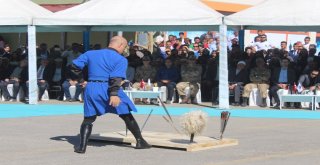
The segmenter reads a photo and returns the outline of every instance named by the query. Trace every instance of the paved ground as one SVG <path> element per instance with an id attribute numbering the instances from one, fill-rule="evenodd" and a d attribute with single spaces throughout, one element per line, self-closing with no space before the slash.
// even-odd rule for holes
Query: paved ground
<path id="1" fill-rule="evenodd" d="M 225 137 L 235 138 L 239 139 L 240 145 L 236 146 L 189 153 L 184 151 L 158 148 L 153 148 L 149 150 L 135 150 L 131 146 L 107 143 L 90 142 L 87 153 L 83 155 L 73 153 L 73 147 L 77 142 L 77 136 L 79 129 L 79 125 L 82 119 L 82 115 L 68 115 L 64 116 L 56 116 L 4 119 L 0 119 L 0 165 L 67 165 L 82 164 L 89 165 L 93 164 L 97 165 L 101 164 L 134 165 L 225 165 L 300 165 L 304 164 L 313 165 L 320 165 L 320 136 L 319 131 L 320 123 L 318 120 L 276 119 L 267 119 L 231 118 L 226 131 Z M 98 119 L 95 124 L 93 133 L 112 131 L 124 130 L 124 124 L 117 116 L 109 115 Z M 150 131 L 174 132 L 172 128 L 163 120 L 161 116 L 152 116 L 145 130 Z M 211 117 L 204 135 L 211 136 L 218 136 L 220 122 L 218 118 Z M 137 120 L 141 125 L 146 117 L 145 115 L 136 115 Z M 178 123 L 178 117 L 174 117 L 175 121 Z"/>

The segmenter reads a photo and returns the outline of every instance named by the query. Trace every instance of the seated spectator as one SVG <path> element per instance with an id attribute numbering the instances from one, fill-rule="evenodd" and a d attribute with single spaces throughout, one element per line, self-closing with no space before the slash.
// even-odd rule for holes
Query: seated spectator
<path id="1" fill-rule="evenodd" d="M 177 89 L 178 93 L 182 100 L 181 104 L 188 104 L 192 103 L 193 104 L 197 104 L 196 96 L 199 90 L 199 86 L 198 83 L 201 83 L 201 77 L 202 69 L 201 65 L 197 64 L 196 61 L 196 57 L 191 53 L 188 58 L 188 60 L 185 60 L 181 65 L 181 83 L 180 81 L 177 85 Z M 190 99 L 187 95 L 185 91 L 185 90 L 188 86 L 190 89 Z"/>
<path id="2" fill-rule="evenodd" d="M 158 87 L 165 86 L 167 87 L 168 92 L 166 104 L 171 104 L 174 92 L 174 89 L 179 78 L 179 74 L 177 68 L 173 66 L 173 63 L 171 59 L 169 58 L 165 60 L 165 66 L 162 67 L 158 70 L 157 74 L 156 79 L 158 86 Z"/>
<path id="3" fill-rule="evenodd" d="M 66 72 L 66 79 L 62 85 L 63 89 L 66 99 L 65 101 L 73 102 L 77 101 L 81 101 L 79 99 L 79 97 L 85 86 L 87 82 L 84 80 L 84 76 L 82 71 L 80 70 L 74 70 L 69 67 Z M 76 87 L 76 91 L 74 96 L 75 97 L 71 98 L 70 89 L 69 91 L 70 86 L 74 86 Z"/>
<path id="4" fill-rule="evenodd" d="M 62 84 L 65 78 L 64 70 L 66 70 L 63 67 L 63 60 L 60 58 L 58 58 L 54 60 L 55 62 L 54 72 L 52 80 L 50 85 L 53 86 L 58 86 L 62 87 Z M 57 99 L 63 99 L 63 94 L 61 91 L 60 94 L 55 96 Z"/>
<path id="5" fill-rule="evenodd" d="M 319 70 L 315 69 L 314 69 L 308 74 L 304 74 L 299 77 L 298 84 L 300 84 L 302 85 L 302 89 L 304 90 L 308 90 L 313 93 L 315 94 L 315 91 L 320 89 L 319 86 L 320 88 L 319 84 L 320 86 Z"/>
<path id="6" fill-rule="evenodd" d="M 231 105 L 235 106 L 239 106 L 240 104 L 240 97 L 241 91 L 243 88 L 244 84 L 248 83 L 247 82 L 247 80 L 248 74 L 246 68 L 245 70 L 246 63 L 243 61 L 239 61 L 236 68 L 232 68 L 230 71 L 229 76 L 229 90 L 232 90 L 234 93 L 234 103 Z"/>
<path id="7" fill-rule="evenodd" d="M 289 67 L 290 62 L 288 58 L 283 58 L 281 61 L 281 67 L 279 68 L 275 68 L 273 71 L 271 78 L 271 87 L 269 93 L 271 97 L 275 99 L 276 104 L 275 108 L 278 109 L 280 106 L 280 100 L 278 94 L 277 95 L 278 90 L 283 89 L 287 89 L 295 83 L 296 78 L 295 74 L 296 76 L 295 70 Z"/>
<path id="8" fill-rule="evenodd" d="M 44 58 L 45 59 L 41 59 L 41 64 L 38 68 L 37 73 L 38 85 L 39 91 L 38 100 L 41 101 L 41 99 L 45 91 L 49 86 L 49 83 L 51 83 L 53 77 L 54 71 L 53 67 L 49 65 L 49 63 L 48 59 Z"/>
<path id="9" fill-rule="evenodd" d="M 20 65 L 16 67 L 10 75 L 11 76 L 6 78 L 0 83 L 0 87 L 2 91 L 5 101 L 9 101 L 10 100 L 15 102 L 17 100 L 17 96 L 20 88 L 20 80 L 23 70 L 28 69 L 26 66 L 27 66 L 27 62 L 26 60 L 22 60 L 20 63 Z M 9 84 L 13 84 L 13 93 L 11 96 L 10 94 L 7 88 L 7 87 Z"/>
<path id="10" fill-rule="evenodd" d="M 135 83 L 133 84 L 133 88 L 139 89 L 141 90 L 145 90 L 145 89 L 141 89 L 140 84 L 142 80 L 146 85 L 149 79 L 151 83 L 152 82 L 156 81 L 155 80 L 156 73 L 156 69 L 152 66 L 150 65 L 151 61 L 151 59 L 149 56 L 145 56 L 142 58 L 143 64 L 143 65 L 138 67 L 136 70 L 134 78 Z M 148 103 L 147 99 L 143 99 L 143 103 Z M 151 89 L 147 89 L 147 90 L 151 90 L 153 84 L 150 84 L 151 86 L 147 86 Z M 154 101 L 153 103 L 155 103 Z"/>
<path id="11" fill-rule="evenodd" d="M 268 94 L 267 90 L 269 89 L 270 74 L 270 70 L 266 67 L 266 64 L 263 58 L 262 59 L 261 57 L 256 59 L 256 67 L 251 70 L 250 73 L 249 80 L 250 78 L 251 83 L 245 85 L 243 95 L 243 101 L 242 105 L 243 107 L 247 106 L 249 96 L 251 92 L 254 88 L 258 88 L 259 91 L 262 98 L 262 103 L 261 107 L 266 107 L 267 105 L 266 101 Z"/>

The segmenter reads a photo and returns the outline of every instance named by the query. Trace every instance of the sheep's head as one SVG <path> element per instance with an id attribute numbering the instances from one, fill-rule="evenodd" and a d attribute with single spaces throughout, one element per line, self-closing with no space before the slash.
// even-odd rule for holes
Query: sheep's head
<path id="1" fill-rule="evenodd" d="M 208 115 L 204 112 L 200 110 L 196 110 L 198 111 L 193 111 L 185 114 L 182 116 L 180 122 L 184 133 L 185 131 L 185 134 L 189 135 L 189 136 L 193 134 L 196 135 L 200 135 L 206 126 Z"/>

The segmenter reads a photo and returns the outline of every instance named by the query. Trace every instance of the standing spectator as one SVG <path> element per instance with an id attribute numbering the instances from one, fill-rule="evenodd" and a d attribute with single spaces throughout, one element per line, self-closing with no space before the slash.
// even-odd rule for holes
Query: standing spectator
<path id="1" fill-rule="evenodd" d="M 50 53 L 48 58 L 51 60 L 58 59 L 56 58 L 61 58 L 61 53 L 62 55 L 61 50 L 59 45 L 55 45 L 50 49 Z"/>
<path id="2" fill-rule="evenodd" d="M 286 41 L 282 41 L 280 46 L 280 50 L 284 52 L 285 51 L 287 51 L 287 42 Z"/>
<path id="3" fill-rule="evenodd" d="M 296 43 L 294 43 L 293 48 L 294 49 L 289 51 L 289 55 L 293 60 L 294 63 L 296 63 L 298 58 L 299 51 L 298 44 Z"/>
<path id="4" fill-rule="evenodd" d="M 219 53 L 218 53 L 215 51 L 214 50 L 211 54 L 210 58 L 208 61 L 206 71 L 204 74 L 204 78 L 202 82 L 201 89 L 202 87 L 202 92 L 201 92 L 203 96 L 202 98 L 206 101 L 208 101 L 211 97 L 212 102 L 216 105 L 219 104 L 218 100 L 218 96 L 219 72 L 218 74 L 219 68 Z"/>
<path id="5" fill-rule="evenodd" d="M 161 67 L 158 71 L 156 76 L 156 80 L 158 85 L 158 87 L 165 86 L 167 87 L 168 92 L 166 104 L 171 104 L 174 92 L 174 88 L 176 87 L 176 83 L 177 83 L 180 76 L 179 75 L 177 68 L 173 66 L 173 63 L 171 59 L 169 58 L 165 60 L 165 66 Z"/>
<path id="6" fill-rule="evenodd" d="M 22 60 L 20 63 L 20 65 L 15 68 L 11 74 L 9 78 L 5 78 L 4 81 L 1 82 L 0 87 L 3 93 L 3 95 L 5 99 L 5 101 L 10 101 L 8 100 L 15 101 L 17 100 L 17 96 L 20 88 L 20 79 L 22 74 L 21 74 L 24 69 L 26 69 L 27 63 L 27 61 L 26 60 Z M 9 84 L 13 84 L 13 93 L 11 96 L 10 94 L 7 88 L 7 87 Z"/>
<path id="7" fill-rule="evenodd" d="M 9 44 L 5 44 L 3 50 L 4 48 L 4 51 L 2 55 L 3 58 L 7 58 L 10 59 L 11 57 L 11 48 Z"/>
<path id="8" fill-rule="evenodd" d="M 184 32 L 179 32 L 179 38 L 178 39 L 183 46 L 185 43 L 185 41 Z"/>
<path id="9" fill-rule="evenodd" d="M 262 98 L 262 103 L 261 107 L 265 107 L 267 106 L 266 99 L 268 95 L 268 94 L 267 90 L 269 89 L 270 75 L 271 77 L 270 71 L 266 66 L 266 64 L 263 58 L 262 59 L 261 57 L 256 59 L 256 67 L 251 70 L 249 78 L 250 78 L 251 83 L 245 85 L 243 95 L 243 101 L 242 105 L 243 107 L 247 106 L 248 99 L 251 91 L 255 88 L 259 88 L 258 89 Z"/>
<path id="10" fill-rule="evenodd" d="M 309 52 L 310 40 L 310 36 L 309 38 L 308 36 L 304 38 L 304 43 L 303 48 L 307 49 Z"/>

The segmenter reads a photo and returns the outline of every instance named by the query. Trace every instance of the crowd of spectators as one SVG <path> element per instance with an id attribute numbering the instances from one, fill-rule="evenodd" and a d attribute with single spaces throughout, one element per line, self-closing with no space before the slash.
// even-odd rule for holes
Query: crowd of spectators
<path id="1" fill-rule="evenodd" d="M 146 83 L 150 83 L 159 87 L 166 86 L 168 91 L 166 103 L 178 102 L 178 97 L 182 100 L 179 102 L 183 104 L 198 103 L 196 96 L 200 89 L 202 101 L 211 101 L 215 104 L 219 103 L 218 97 L 219 71 L 219 47 L 220 41 L 215 32 L 209 32 L 198 37 L 191 39 L 187 38 L 183 32 L 179 32 L 179 36 L 170 35 L 165 42 L 163 36 L 156 36 L 152 52 L 136 44 L 129 45 L 129 51 L 126 57 L 128 61 L 127 79 L 131 82 L 133 88 L 141 89 L 141 82 Z M 259 31 L 253 42 L 242 51 L 239 44 L 238 32 L 235 32 L 228 40 L 229 90 L 233 95 L 230 102 L 235 106 L 247 106 L 250 93 L 254 88 L 258 88 L 262 99 L 262 108 L 267 106 L 267 98 L 274 99 L 274 107 L 279 107 L 280 102 L 277 92 L 281 89 L 288 89 L 295 92 L 293 89 L 296 85 L 301 87 L 301 89 L 313 92 L 320 88 L 319 69 L 320 58 L 316 53 L 316 45 L 311 43 L 309 37 L 306 37 L 304 41 L 294 43 L 292 50 L 288 50 L 287 42 L 283 41 L 279 42 L 279 46 L 268 43 L 267 35 L 263 31 Z M 70 66 L 73 60 L 83 53 L 82 46 L 76 43 L 62 51 L 57 44 L 48 50 L 47 44 L 43 43 L 39 47 L 37 52 L 38 64 L 37 74 L 39 90 L 39 100 L 41 100 L 44 90 L 59 86 L 61 89 L 61 93 L 50 93 L 50 98 L 71 101 L 79 101 L 79 96 L 85 87 L 87 78 L 86 71 L 80 72 L 71 71 Z M 28 57 L 26 48 L 19 48 L 14 51 L 0 37 L 0 62 L 0 85 L 2 93 L 6 101 L 16 101 L 20 86 L 27 98 L 28 81 L 27 60 Z M 71 97 L 69 86 L 76 86 L 75 96 Z M 7 89 L 8 84 L 13 84 L 13 91 L 11 95 Z M 91 49 L 101 49 L 101 45 L 94 45 Z M 295 102 L 294 106 L 300 109 L 301 105 Z M 185 93 L 187 86 L 190 90 L 190 94 Z M 143 103 L 148 103 L 148 100 L 142 99 Z"/>

